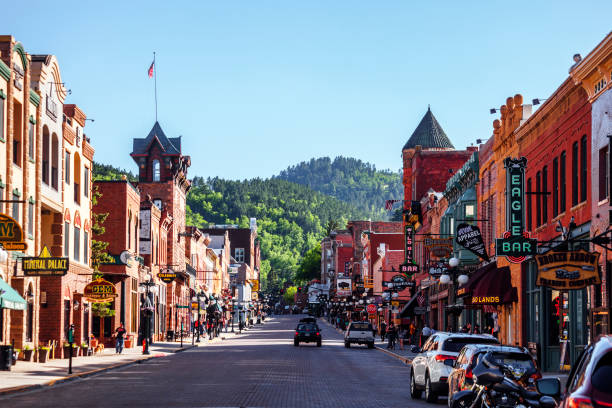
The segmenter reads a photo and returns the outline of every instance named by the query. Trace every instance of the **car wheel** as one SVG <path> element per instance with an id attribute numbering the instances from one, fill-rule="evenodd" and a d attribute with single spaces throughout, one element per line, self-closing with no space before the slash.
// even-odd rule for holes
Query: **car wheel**
<path id="1" fill-rule="evenodd" d="M 350 348 L 350 343 L 345 341 L 345 346 L 346 348 Z"/>
<path id="2" fill-rule="evenodd" d="M 322 341 L 320 340 L 318 341 L 317 342 L 317 347 L 321 347 L 322 345 Z"/>
<path id="3" fill-rule="evenodd" d="M 414 373 L 411 369 L 411 375 L 410 373 L 411 378 L 410 385 L 410 394 L 412 399 L 420 399 L 421 397 L 421 390 L 417 389 L 416 383 L 415 382 Z"/>
<path id="4" fill-rule="evenodd" d="M 374 347 L 374 343 L 372 342 L 370 343 L 368 343 L 367 346 L 369 349 L 373 349 Z"/>
<path id="5" fill-rule="evenodd" d="M 294 346 L 297 346 L 295 347 L 299 346 L 299 341 L 297 340 L 294 341 Z"/>
<path id="6" fill-rule="evenodd" d="M 437 394 L 432 390 L 431 382 L 428 374 L 426 375 L 425 386 L 425 400 L 430 403 L 436 402 L 438 398 Z"/>

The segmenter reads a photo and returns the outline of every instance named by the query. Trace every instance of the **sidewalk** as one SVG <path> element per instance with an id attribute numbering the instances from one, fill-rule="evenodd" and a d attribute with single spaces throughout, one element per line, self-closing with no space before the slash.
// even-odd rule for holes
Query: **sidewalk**
<path id="1" fill-rule="evenodd" d="M 12 367 L 11 371 L 0 371 L 0 396 L 39 387 L 50 386 L 58 383 L 88 376 L 101 372 L 137 363 L 154 358 L 161 357 L 211 343 L 219 342 L 236 334 L 230 332 L 222 332 L 219 337 L 209 340 L 204 336 L 200 336 L 200 342 L 193 345 L 191 337 L 184 339 L 182 349 L 180 342 L 156 342 L 149 347 L 150 355 L 142 355 L 142 347 L 135 347 L 128 349 L 124 349 L 122 354 L 116 354 L 114 348 L 107 348 L 101 353 L 92 356 L 72 358 L 72 374 L 68 375 L 68 359 L 55 359 L 42 363 L 19 361 Z"/>

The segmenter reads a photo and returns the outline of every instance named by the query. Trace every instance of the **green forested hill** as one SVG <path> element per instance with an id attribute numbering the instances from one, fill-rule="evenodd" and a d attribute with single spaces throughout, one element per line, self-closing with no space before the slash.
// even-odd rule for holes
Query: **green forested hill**
<path id="1" fill-rule="evenodd" d="M 233 181 L 216 178 L 205 180 L 200 177 L 194 177 L 193 186 L 187 198 L 187 224 L 204 227 L 211 223 L 222 224 L 237 224 L 243 227 L 248 227 L 249 216 L 257 218 L 258 234 L 261 245 L 263 278 L 272 270 L 277 278 L 288 279 L 294 275 L 304 254 L 319 243 L 324 234 L 325 226 L 329 220 L 337 221 L 341 225 L 345 225 L 348 219 L 363 218 L 364 214 L 349 204 L 312 190 L 304 186 L 279 179 L 255 179 L 240 181 Z"/>
<path id="2" fill-rule="evenodd" d="M 278 178 L 286 180 L 306 186 L 312 189 L 337 198 L 350 204 L 369 215 L 373 219 L 386 219 L 389 214 L 384 208 L 385 199 L 403 199 L 403 189 L 400 173 L 387 170 L 377 170 L 375 166 L 357 159 L 338 156 L 333 161 L 328 157 L 323 157 L 300 163 L 281 172 Z"/>

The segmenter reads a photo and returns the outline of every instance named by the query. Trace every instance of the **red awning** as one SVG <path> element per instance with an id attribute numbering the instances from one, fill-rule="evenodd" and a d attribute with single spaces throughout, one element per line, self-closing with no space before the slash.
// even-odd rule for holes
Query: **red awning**
<path id="1" fill-rule="evenodd" d="M 518 298 L 516 287 L 512 287 L 511 276 L 511 272 L 509 267 L 502 267 L 494 270 L 481 277 L 477 283 L 473 287 L 470 298 L 466 298 L 465 303 L 475 305 L 496 305 L 516 302 Z"/>
<path id="2" fill-rule="evenodd" d="M 471 295 L 474 289 L 480 282 L 484 277 L 492 273 L 497 270 L 497 266 L 496 262 L 492 262 L 477 270 L 471 275 L 467 283 L 459 288 L 457 291 L 457 295 L 461 297 Z"/>

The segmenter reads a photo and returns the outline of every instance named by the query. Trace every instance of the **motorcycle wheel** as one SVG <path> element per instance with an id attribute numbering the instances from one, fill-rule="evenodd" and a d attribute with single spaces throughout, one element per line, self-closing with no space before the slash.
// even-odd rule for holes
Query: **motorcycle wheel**
<path id="1" fill-rule="evenodd" d="M 474 395 L 467 395 L 465 396 L 457 399 L 452 402 L 451 407 L 452 408 L 469 408 L 472 404 L 474 399 Z M 477 404 L 476 407 L 477 408 L 481 407 L 481 404 Z"/>

